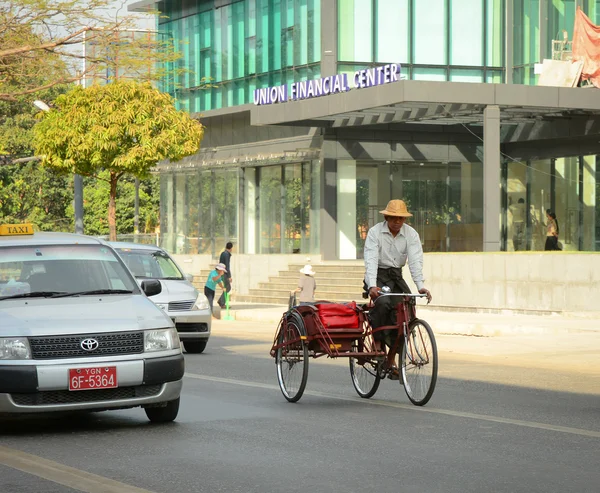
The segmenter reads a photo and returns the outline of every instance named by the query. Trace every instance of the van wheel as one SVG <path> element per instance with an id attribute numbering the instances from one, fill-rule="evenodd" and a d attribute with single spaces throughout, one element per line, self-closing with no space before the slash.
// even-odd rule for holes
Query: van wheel
<path id="1" fill-rule="evenodd" d="M 187 353 L 202 353 L 205 349 L 207 344 L 207 340 L 202 340 L 200 341 L 184 341 L 183 344 L 185 349 Z"/>
<path id="2" fill-rule="evenodd" d="M 150 421 L 154 423 L 163 423 L 170 422 L 176 419 L 178 413 L 180 402 L 180 398 L 166 402 L 166 405 L 159 407 L 146 407 L 145 410 L 147 416 Z"/>

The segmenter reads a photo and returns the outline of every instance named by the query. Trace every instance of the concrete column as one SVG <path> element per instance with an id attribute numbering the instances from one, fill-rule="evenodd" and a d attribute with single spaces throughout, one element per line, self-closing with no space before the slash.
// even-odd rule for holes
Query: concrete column
<path id="1" fill-rule="evenodd" d="M 595 227 L 597 219 L 595 205 L 597 200 L 596 193 L 596 185 L 597 167 L 596 156 L 584 156 L 583 177 L 583 189 L 582 193 L 583 197 L 583 250 L 588 251 L 594 251 L 596 244 Z"/>
<path id="2" fill-rule="evenodd" d="M 344 160 L 338 163 L 337 172 L 337 189 L 338 219 L 337 223 L 338 229 L 339 259 L 357 259 L 356 237 L 357 235 L 356 210 L 356 161 L 348 160 Z"/>
<path id="3" fill-rule="evenodd" d="M 500 193 L 501 189 L 500 144 L 500 108 L 496 105 L 488 105 L 484 111 L 484 159 L 483 180 L 484 214 L 483 222 L 484 226 L 483 239 L 483 251 L 500 251 L 500 238 L 501 216 L 500 206 L 501 200 Z"/>
<path id="4" fill-rule="evenodd" d="M 320 228 L 320 240 L 322 260 L 337 260 L 337 240 L 336 236 L 337 224 L 337 185 L 336 180 L 337 160 L 333 158 L 322 158 L 322 185 Z"/>
<path id="5" fill-rule="evenodd" d="M 321 0 L 321 77 L 323 77 L 337 74 L 337 49 L 338 33 L 337 10 L 337 0 Z"/>

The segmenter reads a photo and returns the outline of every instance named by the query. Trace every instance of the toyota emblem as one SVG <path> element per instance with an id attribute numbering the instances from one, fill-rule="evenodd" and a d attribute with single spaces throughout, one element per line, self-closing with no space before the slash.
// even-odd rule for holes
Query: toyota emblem
<path id="1" fill-rule="evenodd" d="M 96 350 L 99 346 L 99 344 L 97 340 L 92 338 L 88 338 L 81 341 L 80 344 L 81 348 L 85 351 L 92 351 Z"/>

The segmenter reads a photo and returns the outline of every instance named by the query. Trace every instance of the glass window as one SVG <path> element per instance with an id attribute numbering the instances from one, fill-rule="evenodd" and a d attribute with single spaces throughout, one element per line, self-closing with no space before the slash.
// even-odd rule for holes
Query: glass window
<path id="1" fill-rule="evenodd" d="M 483 0 L 451 0 L 450 19 L 450 64 L 456 65 L 477 66 L 483 65 Z"/>
<path id="2" fill-rule="evenodd" d="M 446 56 L 446 36 L 447 32 L 446 19 L 446 0 L 430 0 L 426 2 L 421 1 L 413 3 L 414 54 L 414 63 L 421 64 L 433 64 L 442 65 L 447 63 Z"/>
<path id="3" fill-rule="evenodd" d="M 447 80 L 446 69 L 432 68 L 423 68 L 419 67 L 412 70 L 412 79 L 417 80 L 443 81 Z"/>
<path id="4" fill-rule="evenodd" d="M 539 24 L 539 0 L 514 0 L 514 9 L 513 16 L 514 26 L 513 45 L 514 43 L 513 62 L 515 66 L 531 64 L 539 62 L 540 45 Z M 527 82 L 530 79 L 526 78 Z"/>
<path id="5" fill-rule="evenodd" d="M 377 17 L 376 42 L 376 46 L 375 61 L 382 63 L 407 63 L 410 61 L 409 54 L 409 4 L 408 0 L 378 0 L 376 13 Z"/>
<path id="6" fill-rule="evenodd" d="M 139 288 L 130 274 L 119 260 L 113 250 L 103 246 L 93 245 L 49 245 L 32 247 L 23 246 L 17 247 L 0 247 L 0 298 L 40 292 L 72 293 L 104 289 L 124 289 L 139 294 Z"/>
<path id="7" fill-rule="evenodd" d="M 487 23 L 486 56 L 486 65 L 499 67 L 504 66 L 504 41 L 505 37 L 504 24 L 504 0 L 486 0 L 487 4 L 487 8 L 486 12 L 487 16 L 486 23 Z"/>
<path id="8" fill-rule="evenodd" d="M 580 208 L 579 197 L 580 191 L 579 184 L 579 169 L 580 163 L 579 157 L 570 157 L 566 158 L 560 158 L 555 160 L 555 176 L 556 184 L 555 186 L 554 209 L 559 227 L 559 240 L 563 245 L 563 250 L 568 251 L 575 251 L 580 250 L 580 236 L 582 233 L 580 221 Z M 544 223 L 547 222 L 544 215 Z"/>
<path id="9" fill-rule="evenodd" d="M 479 83 L 483 82 L 483 71 L 481 70 L 452 69 L 450 72 L 450 81 L 461 82 L 474 82 Z"/>
<path id="10" fill-rule="evenodd" d="M 269 253 L 281 253 L 282 198 L 282 185 L 281 180 L 282 166 L 266 166 L 258 169 L 259 173 L 259 249 L 258 253 L 264 254 Z"/>
<path id="11" fill-rule="evenodd" d="M 177 67 L 184 70 L 176 80 L 165 79 L 160 86 L 176 97 L 178 107 L 190 111 L 201 111 L 249 103 L 256 84 L 256 74 L 269 74 L 263 87 L 274 85 L 270 75 L 287 67 L 306 69 L 319 67 L 321 53 L 320 40 L 320 0 L 240 0 L 217 7 L 211 2 L 193 2 L 186 6 L 188 14 L 183 16 L 181 5 L 169 4 L 173 15 L 169 20 L 159 19 L 160 33 L 171 37 L 184 56 L 177 62 Z M 200 90 L 195 89 L 204 82 L 213 82 L 219 87 Z"/>
<path id="12" fill-rule="evenodd" d="M 338 3 L 338 52 L 339 60 L 353 62 L 371 62 L 373 57 L 372 50 L 372 0 L 347 0 Z"/>

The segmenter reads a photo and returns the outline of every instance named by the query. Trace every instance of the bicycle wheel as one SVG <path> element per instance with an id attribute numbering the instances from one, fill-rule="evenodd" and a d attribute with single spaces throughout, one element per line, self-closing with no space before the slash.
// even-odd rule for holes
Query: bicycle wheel
<path id="1" fill-rule="evenodd" d="M 412 403 L 419 406 L 425 405 L 430 399 L 434 391 L 437 379 L 438 364 L 437 347 L 433 331 L 427 322 L 416 318 L 410 324 L 407 338 L 402 350 L 401 367 L 402 379 L 407 396 Z"/>
<path id="2" fill-rule="evenodd" d="M 277 377 L 280 388 L 285 398 L 290 402 L 295 402 L 299 400 L 304 392 L 307 381 L 308 373 L 308 348 L 304 341 L 299 338 L 305 335 L 305 329 L 301 317 L 295 314 L 290 314 L 287 319 L 287 323 L 282 326 L 280 334 L 278 338 L 278 344 L 284 344 L 285 345 L 277 349 L 275 357 L 277 369 Z"/>
<path id="3" fill-rule="evenodd" d="M 354 388 L 360 397 L 365 398 L 369 398 L 373 396 L 378 389 L 380 382 L 380 363 L 372 356 L 360 357 L 362 356 L 350 356 L 349 361 L 350 372 Z M 374 352 L 373 340 L 369 341 L 365 338 L 364 340 L 357 340 L 352 343 L 351 352 Z"/>

